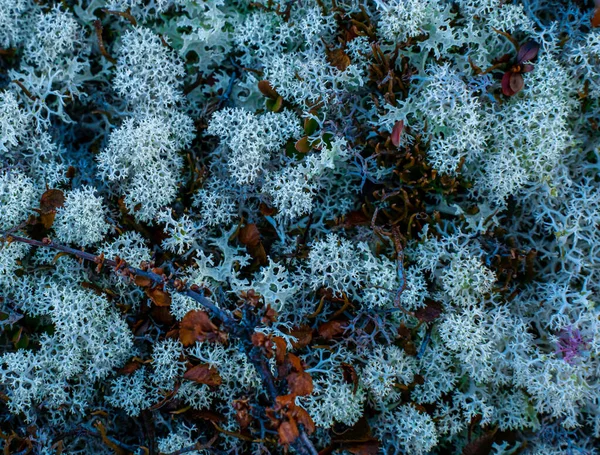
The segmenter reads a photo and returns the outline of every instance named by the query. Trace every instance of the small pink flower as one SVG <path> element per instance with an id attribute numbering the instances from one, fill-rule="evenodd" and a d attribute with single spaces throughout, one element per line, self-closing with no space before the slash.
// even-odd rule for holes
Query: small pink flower
<path id="1" fill-rule="evenodd" d="M 574 359 L 579 356 L 580 356 L 583 350 L 587 349 L 588 344 L 591 340 L 584 339 L 580 331 L 569 326 L 560 331 L 558 342 L 557 353 L 561 353 L 565 361 L 570 364 L 574 363 Z"/>

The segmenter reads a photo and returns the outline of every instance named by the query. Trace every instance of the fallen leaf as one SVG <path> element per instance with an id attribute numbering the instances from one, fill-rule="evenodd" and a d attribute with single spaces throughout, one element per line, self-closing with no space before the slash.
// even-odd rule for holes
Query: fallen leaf
<path id="1" fill-rule="evenodd" d="M 316 428 L 313 420 L 305 409 L 300 407 L 296 406 L 293 411 L 294 415 L 297 420 L 297 422 L 303 426 L 306 433 L 311 434 L 315 431 Z"/>
<path id="2" fill-rule="evenodd" d="M 330 64 L 335 67 L 341 71 L 345 71 L 350 65 L 351 61 L 350 57 L 346 54 L 344 50 L 340 48 L 335 49 L 327 51 L 327 56 Z"/>
<path id="3" fill-rule="evenodd" d="M 311 343 L 313 336 L 313 329 L 307 325 L 304 325 L 292 328 L 288 334 L 296 338 L 296 341 L 292 341 L 292 345 L 294 349 L 301 349 L 307 346 Z"/>
<path id="4" fill-rule="evenodd" d="M 309 139 L 308 136 L 304 136 L 295 143 L 295 149 L 300 153 L 305 154 L 309 152 L 310 152 L 311 148 L 312 148 L 309 143 Z"/>
<path id="5" fill-rule="evenodd" d="M 239 241 L 245 246 L 249 254 L 261 264 L 267 264 L 267 259 L 266 252 L 262 243 L 260 233 L 256 224 L 247 224 L 239 230 L 238 237 Z"/>
<path id="6" fill-rule="evenodd" d="M 354 444 L 353 445 L 345 446 L 344 447 L 345 450 L 355 455 L 375 455 L 379 452 L 380 442 L 376 439 L 371 439 L 371 440 Z"/>
<path id="7" fill-rule="evenodd" d="M 391 135 L 391 139 L 392 143 L 395 147 L 398 147 L 400 143 L 402 132 L 403 134 L 404 126 L 404 122 L 405 121 L 401 120 L 397 122 L 396 122 L 392 129 Z"/>
<path id="8" fill-rule="evenodd" d="M 486 433 L 485 434 L 468 443 L 463 449 L 462 452 L 463 455 L 487 455 L 491 452 L 494 441 L 496 430 Z"/>
<path id="9" fill-rule="evenodd" d="M 208 385 L 212 387 L 218 386 L 222 384 L 222 379 L 217 369 L 207 364 L 201 364 L 193 367 L 186 371 L 183 378 L 200 384 L 204 384 Z"/>
<path id="10" fill-rule="evenodd" d="M 149 288 L 145 289 L 146 295 L 158 306 L 165 307 L 170 306 L 171 302 L 171 297 L 169 293 L 158 287 L 154 288 Z"/>
<path id="11" fill-rule="evenodd" d="M 48 230 L 53 224 L 57 209 L 63 206 L 65 199 L 63 192 L 57 189 L 47 189 L 42 195 L 40 201 L 40 207 L 39 212 L 41 221 L 44 227 Z"/>
<path id="12" fill-rule="evenodd" d="M 422 322 L 432 322 L 440 316 L 442 312 L 442 307 L 440 303 L 433 301 L 426 304 L 426 306 L 418 309 L 414 312 L 415 316 Z"/>
<path id="13" fill-rule="evenodd" d="M 280 444 L 287 445 L 292 444 L 299 436 L 299 430 L 295 421 L 291 420 L 289 421 L 285 421 L 280 424 L 278 428 L 279 440 Z"/>
<path id="14" fill-rule="evenodd" d="M 349 384 L 353 384 L 353 394 L 356 394 L 359 384 L 358 380 L 358 376 L 355 368 L 351 364 L 345 363 L 341 363 L 343 374 L 344 381 Z"/>
<path id="15" fill-rule="evenodd" d="M 252 420 L 252 416 L 250 414 L 250 407 L 248 399 L 238 399 L 233 401 L 233 407 L 236 411 L 235 417 L 239 425 L 241 430 L 247 429 Z"/>
<path id="16" fill-rule="evenodd" d="M 345 321 L 334 320 L 323 324 L 318 328 L 318 332 L 321 337 L 327 340 L 330 340 L 344 333 L 347 325 Z"/>
<path id="17" fill-rule="evenodd" d="M 248 247 L 255 247 L 261 243 L 260 233 L 256 225 L 257 224 L 247 224 L 239 230 L 238 238 L 241 243 Z"/>
<path id="18" fill-rule="evenodd" d="M 129 362 L 121 368 L 117 370 L 117 374 L 120 375 L 129 375 L 133 373 L 141 367 L 141 363 L 137 361 L 134 360 Z"/>
<path id="19" fill-rule="evenodd" d="M 276 350 L 275 351 L 276 355 L 275 357 L 277 366 L 278 365 L 280 365 L 284 363 L 286 356 L 287 347 L 284 339 L 280 337 L 273 337 L 272 341 L 275 343 Z"/>
<path id="20" fill-rule="evenodd" d="M 539 51 L 540 47 L 538 43 L 534 41 L 528 41 L 520 47 L 518 52 L 517 59 L 517 63 L 521 64 L 521 63 L 534 60 L 536 58 Z"/>
<path id="21" fill-rule="evenodd" d="M 152 279 L 149 278 L 144 276 L 138 275 L 137 274 L 134 278 L 134 282 L 137 286 L 142 287 L 149 287 L 153 283 Z"/>
<path id="22" fill-rule="evenodd" d="M 268 98 L 275 100 L 279 97 L 279 95 L 274 89 L 268 80 L 262 80 L 258 82 L 258 87 L 262 94 Z"/>
<path id="23" fill-rule="evenodd" d="M 202 341 L 224 342 L 226 339 L 226 334 L 220 331 L 216 325 L 212 322 L 206 312 L 199 310 L 194 310 L 187 313 L 181 321 L 179 329 L 179 336 L 180 340 L 184 346 L 192 346 L 196 341 L 204 342 Z"/>
<path id="24" fill-rule="evenodd" d="M 591 26 L 595 28 L 598 27 L 600 27 L 600 6 L 597 6 L 591 19 Z"/>
<path id="25" fill-rule="evenodd" d="M 306 396 L 312 394 L 313 390 L 313 382 L 312 378 L 309 373 L 303 372 L 294 372 L 289 374 L 286 378 L 288 385 L 290 393 L 297 396 Z"/>

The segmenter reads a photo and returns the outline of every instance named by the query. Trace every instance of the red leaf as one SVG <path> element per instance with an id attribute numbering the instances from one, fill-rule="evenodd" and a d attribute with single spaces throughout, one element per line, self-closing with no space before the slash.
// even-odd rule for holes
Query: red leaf
<path id="1" fill-rule="evenodd" d="M 292 371 L 297 372 L 303 372 L 304 370 L 301 359 L 297 356 L 291 353 L 287 355 L 287 360 L 290 367 Z"/>
<path id="2" fill-rule="evenodd" d="M 259 263 L 264 264 L 267 262 L 266 252 L 261 241 L 261 236 L 256 224 L 248 224 L 240 229 L 238 236 L 239 241 L 246 246 L 247 251 L 251 256 L 259 261 Z"/>
<path id="3" fill-rule="evenodd" d="M 201 364 L 195 366 L 188 370 L 186 372 L 183 377 L 188 380 L 193 381 L 200 384 L 204 384 L 208 385 L 212 387 L 218 386 L 222 384 L 222 379 L 219 374 L 218 370 L 207 364 Z"/>
<path id="4" fill-rule="evenodd" d="M 344 50 L 339 48 L 327 52 L 327 57 L 331 65 L 335 67 L 341 71 L 345 71 L 351 63 L 350 57 L 346 54 Z"/>
<path id="5" fill-rule="evenodd" d="M 534 41 L 528 41 L 520 47 L 518 52 L 517 59 L 517 63 L 520 64 L 527 61 L 531 61 L 536 58 L 540 48 L 539 44 Z"/>
<path id="6" fill-rule="evenodd" d="M 342 363 L 341 365 L 343 372 L 343 377 L 345 382 L 353 385 L 353 394 L 356 394 L 358 388 L 359 382 L 357 373 L 354 367 L 350 364 L 346 363 Z"/>
<path id="7" fill-rule="evenodd" d="M 442 312 L 442 306 L 438 302 L 430 301 L 424 308 L 420 308 L 415 311 L 415 315 L 420 321 L 425 322 L 431 322 L 438 318 Z"/>
<path id="8" fill-rule="evenodd" d="M 248 247 L 255 247 L 259 245 L 261 241 L 260 234 L 256 224 L 248 224 L 243 227 L 239 230 L 238 238 L 242 244 Z"/>
<path id="9" fill-rule="evenodd" d="M 149 278 L 144 276 L 139 275 L 135 275 L 134 282 L 137 286 L 142 287 L 148 287 L 153 284 L 153 280 Z"/>
<path id="10" fill-rule="evenodd" d="M 532 72 L 534 69 L 534 65 L 530 64 L 525 64 L 521 66 L 521 72 L 524 73 Z"/>
<path id="11" fill-rule="evenodd" d="M 249 399 L 238 399 L 233 401 L 233 407 L 236 411 L 235 417 L 239 425 L 241 430 L 247 429 L 253 419 L 250 413 Z"/>
<path id="12" fill-rule="evenodd" d="M 276 363 L 277 365 L 281 365 L 284 363 L 286 355 L 286 343 L 284 339 L 280 337 L 273 337 L 272 341 L 275 343 L 276 349 L 276 357 L 275 355 Z"/>
<path id="13" fill-rule="evenodd" d="M 396 122 L 392 130 L 391 134 L 391 138 L 392 144 L 396 147 L 398 147 L 400 143 L 401 136 L 404 129 L 404 122 L 405 121 L 401 120 L 397 122 Z"/>
<path id="14" fill-rule="evenodd" d="M 521 74 L 516 72 L 509 71 L 504 74 L 502 81 L 502 91 L 505 96 L 512 96 L 521 91 L 524 85 L 524 80 Z"/>
<path id="15" fill-rule="evenodd" d="M 598 27 L 600 27 L 600 6 L 597 6 L 591 19 L 591 26 L 595 28 Z"/>
<path id="16" fill-rule="evenodd" d="M 312 419 L 308 413 L 304 408 L 298 407 L 296 406 L 294 409 L 294 415 L 297 420 L 299 424 L 303 425 L 304 429 L 308 434 L 312 434 L 315 430 L 315 425 Z"/>
<path id="17" fill-rule="evenodd" d="M 515 94 L 519 92 L 523 89 L 524 85 L 524 81 L 523 76 L 519 73 L 511 73 L 510 80 L 509 79 L 510 87 L 510 88 L 514 93 Z"/>

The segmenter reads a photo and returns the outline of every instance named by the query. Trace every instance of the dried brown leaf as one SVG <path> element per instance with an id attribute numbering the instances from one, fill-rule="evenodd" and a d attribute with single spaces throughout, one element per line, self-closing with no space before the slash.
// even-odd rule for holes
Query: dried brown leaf
<path id="1" fill-rule="evenodd" d="M 287 381 L 290 393 L 291 394 L 299 396 L 303 396 L 310 395 L 313 390 L 313 382 L 312 378 L 309 373 L 303 372 L 293 372 L 288 375 L 286 379 Z"/>
<path id="2" fill-rule="evenodd" d="M 330 64 L 335 67 L 341 71 L 345 71 L 350 65 L 351 61 L 350 57 L 346 54 L 344 50 L 340 48 L 335 49 L 327 51 L 327 56 Z"/>
<path id="3" fill-rule="evenodd" d="M 279 440 L 280 444 L 284 445 L 288 445 L 293 443 L 299 436 L 299 430 L 297 424 L 293 419 L 289 421 L 285 421 L 280 424 L 278 428 Z"/>
<path id="4" fill-rule="evenodd" d="M 149 288 L 145 289 L 146 295 L 152 300 L 154 304 L 158 306 L 165 307 L 170 306 L 171 302 L 171 297 L 169 293 L 157 287 L 155 288 Z"/>
<path id="5" fill-rule="evenodd" d="M 204 384 L 208 385 L 212 387 L 218 386 L 222 384 L 222 379 L 217 369 L 207 364 L 201 364 L 193 367 L 186 371 L 183 377 L 188 380 L 193 381 L 200 384 Z"/>
<path id="6" fill-rule="evenodd" d="M 334 320 L 323 324 L 318 328 L 318 332 L 321 337 L 327 340 L 330 340 L 338 336 L 343 334 L 346 328 L 347 324 L 345 321 Z"/>
<path id="7" fill-rule="evenodd" d="M 212 322 L 206 312 L 199 310 L 194 310 L 187 313 L 181 321 L 179 329 L 179 336 L 180 340 L 185 347 L 190 346 L 199 341 L 216 341 L 223 342 L 226 338 L 226 334 L 220 332 L 216 325 Z"/>

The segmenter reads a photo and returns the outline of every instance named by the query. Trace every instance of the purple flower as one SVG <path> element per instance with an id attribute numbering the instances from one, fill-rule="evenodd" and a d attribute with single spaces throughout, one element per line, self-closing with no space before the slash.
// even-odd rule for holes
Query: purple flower
<path id="1" fill-rule="evenodd" d="M 575 357 L 580 356 L 583 350 L 587 349 L 587 345 L 591 340 L 584 339 L 580 331 L 569 326 L 566 326 L 559 334 L 557 353 L 561 353 L 565 361 L 570 364 L 574 363 Z"/>

